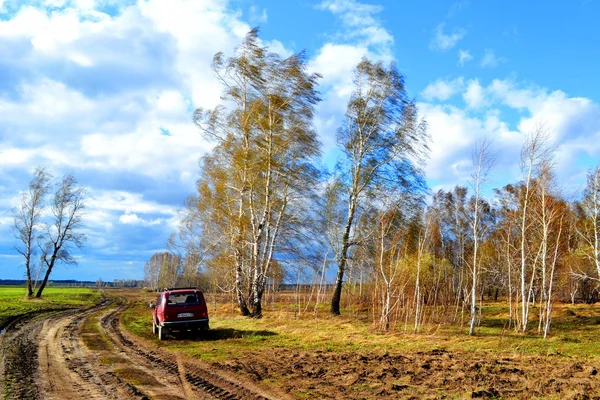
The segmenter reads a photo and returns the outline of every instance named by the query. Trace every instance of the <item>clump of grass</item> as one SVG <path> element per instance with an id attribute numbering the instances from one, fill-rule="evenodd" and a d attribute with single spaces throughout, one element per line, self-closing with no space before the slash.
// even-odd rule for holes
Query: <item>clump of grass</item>
<path id="1" fill-rule="evenodd" d="M 114 374 L 123 380 L 128 382 L 136 386 L 141 385 L 149 385 L 158 386 L 161 384 L 154 377 L 143 371 L 138 369 L 132 368 L 118 368 L 113 371 Z"/>
<path id="2" fill-rule="evenodd" d="M 126 363 L 129 361 L 119 356 L 105 356 L 100 358 L 99 362 L 104 365 L 113 365 L 122 363 Z"/>
<path id="3" fill-rule="evenodd" d="M 100 328 L 99 322 L 100 316 L 99 314 L 95 314 L 86 319 L 81 329 L 81 334 L 82 340 L 86 346 L 91 350 L 102 351 L 109 350 L 113 347 L 111 342 L 105 337 Z"/>

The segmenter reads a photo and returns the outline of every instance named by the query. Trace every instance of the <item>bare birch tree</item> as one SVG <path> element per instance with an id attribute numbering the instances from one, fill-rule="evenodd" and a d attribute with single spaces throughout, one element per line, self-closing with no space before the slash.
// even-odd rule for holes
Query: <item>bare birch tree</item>
<path id="1" fill-rule="evenodd" d="M 539 171 L 539 167 L 552 155 L 553 148 L 549 146 L 549 130 L 543 125 L 539 123 L 527 137 L 521 149 L 520 165 L 523 178 L 523 193 L 520 206 L 520 265 L 521 269 L 520 274 L 521 319 L 519 328 L 521 332 L 525 332 L 528 326 L 530 303 L 533 282 L 535 274 L 535 265 L 528 265 L 529 255 L 527 249 L 527 240 L 530 229 L 531 214 L 530 207 L 531 198 L 534 192 L 533 188 L 535 183 L 535 179 Z M 530 276 L 530 284 L 528 288 L 527 284 L 528 271 Z"/>
<path id="2" fill-rule="evenodd" d="M 34 170 L 33 179 L 30 181 L 28 189 L 22 193 L 21 202 L 20 206 L 13 209 L 14 224 L 13 225 L 16 237 L 20 243 L 15 248 L 24 258 L 24 262 L 26 278 L 27 296 L 31 298 L 34 294 L 33 280 L 32 275 L 34 266 L 32 258 L 36 253 L 36 241 L 40 232 L 42 214 L 44 210 L 46 197 L 51 188 L 50 184 L 52 177 L 43 167 L 39 167 Z"/>
<path id="3" fill-rule="evenodd" d="M 40 298 L 57 261 L 67 264 L 76 264 L 76 260 L 71 253 L 72 246 L 82 248 L 86 240 L 86 235 L 78 230 L 82 228 L 86 194 L 84 188 L 80 186 L 72 173 L 64 176 L 62 180 L 58 185 L 51 204 L 51 222 L 47 225 L 42 250 L 41 260 L 46 270 L 43 280 L 36 293 L 35 297 Z"/>
<path id="4" fill-rule="evenodd" d="M 597 274 L 595 278 L 600 282 L 600 162 L 596 167 L 588 172 L 587 177 L 587 184 L 584 191 L 584 197 L 580 205 L 584 215 L 581 222 L 577 228 L 578 235 L 587 245 L 586 255 L 595 268 Z"/>
<path id="5" fill-rule="evenodd" d="M 475 169 L 471 177 L 470 185 L 473 191 L 473 207 L 471 217 L 471 229 L 473 241 L 472 260 L 471 305 L 469 329 L 469 335 L 473 335 L 475 331 L 476 319 L 476 309 L 477 293 L 479 270 L 478 261 L 478 253 L 480 244 L 485 226 L 482 222 L 482 190 L 487 180 L 489 172 L 495 161 L 494 155 L 490 153 L 490 142 L 486 137 L 476 144 L 476 147 L 473 156 L 473 162 Z"/>

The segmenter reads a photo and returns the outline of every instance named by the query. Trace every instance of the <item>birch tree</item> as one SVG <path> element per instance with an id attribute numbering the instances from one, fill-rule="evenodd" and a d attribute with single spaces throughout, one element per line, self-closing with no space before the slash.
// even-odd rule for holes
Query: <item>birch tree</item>
<path id="1" fill-rule="evenodd" d="M 224 89 L 222 97 L 224 104 L 212 110 L 196 109 L 194 120 L 205 136 L 217 142 L 215 149 L 202 159 L 197 201 L 203 220 L 203 237 L 218 240 L 204 245 L 222 250 L 220 255 L 229 257 L 235 267 L 235 292 L 241 314 L 262 317 L 262 297 L 267 276 L 285 234 L 294 234 L 291 225 L 300 223 L 304 220 L 297 214 L 303 205 L 303 200 L 316 185 L 317 171 L 311 164 L 319 152 L 320 145 L 312 126 L 314 107 L 319 100 L 316 90 L 319 75 L 306 73 L 307 59 L 302 52 L 284 59 L 260 45 L 257 30 L 253 30 L 246 37 L 234 56 L 227 59 L 220 53 L 213 58 L 213 69 Z M 222 227 L 219 240 L 218 229 L 212 229 L 213 235 L 207 234 L 211 227 Z"/>
<path id="2" fill-rule="evenodd" d="M 549 146 L 549 131 L 542 125 L 537 125 L 527 137 L 521 149 L 520 165 L 523 179 L 523 193 L 521 197 L 520 212 L 520 279 L 521 313 L 520 329 L 523 333 L 527 330 L 529 318 L 530 301 L 535 271 L 535 265 L 528 265 L 529 255 L 527 251 L 528 244 L 527 241 L 530 230 L 531 216 L 531 212 L 530 208 L 531 198 L 534 192 L 535 178 L 539 172 L 539 168 L 551 156 L 553 148 Z M 528 272 L 531 284 L 527 287 L 527 282 Z"/>
<path id="3" fill-rule="evenodd" d="M 64 176 L 57 186 L 51 205 L 51 215 L 50 222 L 46 227 L 42 248 L 41 261 L 45 269 L 44 278 L 36 293 L 35 297 L 40 298 L 47 284 L 49 278 L 57 262 L 73 265 L 77 263 L 71 252 L 73 247 L 82 248 L 86 240 L 86 235 L 80 231 L 83 225 L 83 211 L 85 207 L 86 194 L 84 188 L 79 185 L 74 175 L 69 174 Z"/>
<path id="4" fill-rule="evenodd" d="M 355 69 L 354 81 L 355 89 L 349 101 L 343 125 L 338 129 L 337 140 L 343 154 L 340 166 L 340 174 L 345 192 L 346 214 L 342 230 L 337 258 L 338 265 L 330 311 L 334 315 L 339 315 L 343 281 L 351 250 L 356 243 L 354 230 L 362 208 L 368 200 L 368 195 L 375 185 L 392 187 L 405 185 L 409 191 L 415 188 L 410 185 L 421 178 L 421 174 L 414 161 L 425 153 L 427 136 L 425 123 L 419 122 L 415 103 L 408 98 L 404 83 L 404 78 L 392 63 L 388 68 L 380 62 L 375 63 L 364 58 Z"/>
<path id="5" fill-rule="evenodd" d="M 19 243 L 15 248 L 24 258 L 24 263 L 26 279 L 27 296 L 31 298 L 34 294 L 33 279 L 32 277 L 34 257 L 36 253 L 36 241 L 40 233 L 42 214 L 46 206 L 45 201 L 48 194 L 51 188 L 51 176 L 43 167 L 38 167 L 34 172 L 33 177 L 29 184 L 28 189 L 22 193 L 21 202 L 19 207 L 13 209 L 13 214 L 14 220 L 13 227 Z"/>
<path id="6" fill-rule="evenodd" d="M 476 317 L 476 307 L 478 280 L 479 275 L 478 254 L 480 242 L 484 233 L 485 226 L 482 222 L 483 205 L 482 198 L 482 189 L 486 182 L 489 172 L 495 161 L 494 157 L 490 152 L 490 142 L 485 137 L 476 146 L 473 156 L 473 163 L 475 168 L 470 182 L 473 192 L 471 228 L 473 242 L 472 259 L 472 275 L 470 321 L 469 326 L 469 335 L 473 335 L 475 331 Z"/>
<path id="7" fill-rule="evenodd" d="M 581 222 L 577 228 L 579 236 L 587 246 L 586 256 L 595 267 L 596 275 L 595 279 L 600 280 L 600 163 L 593 169 L 587 172 L 587 184 L 584 190 L 584 197 L 579 206 L 583 212 Z"/>

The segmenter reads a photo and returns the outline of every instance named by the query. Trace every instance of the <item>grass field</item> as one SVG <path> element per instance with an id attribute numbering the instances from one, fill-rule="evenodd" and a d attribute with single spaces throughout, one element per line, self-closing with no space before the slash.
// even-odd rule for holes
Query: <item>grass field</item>
<path id="1" fill-rule="evenodd" d="M 5 322 L 16 316 L 28 313 L 49 310 L 57 310 L 94 305 L 102 296 L 98 290 L 87 288 L 49 287 L 45 289 L 41 299 L 25 299 L 26 290 L 23 287 L 10 287 L 0 287 L 0 327 L 4 326 Z"/>
<path id="2" fill-rule="evenodd" d="M 482 324 L 476 330 L 476 336 L 468 336 L 468 326 L 427 325 L 416 335 L 402 325 L 387 333 L 379 332 L 366 318 L 356 319 L 348 309 L 341 317 L 330 317 L 325 309 L 315 318 L 313 312 L 298 316 L 285 304 L 277 304 L 259 320 L 237 316 L 230 303 L 218 303 L 216 309 L 210 308 L 211 330 L 196 338 L 176 337 L 160 342 L 151 331 L 151 312 L 146 303 L 156 295 L 139 292 L 133 304 L 122 316 L 122 323 L 128 330 L 160 347 L 196 358 L 236 375 L 240 374 L 276 390 L 282 390 L 296 398 L 430 398 L 577 399 L 600 392 L 600 305 L 576 304 L 554 304 L 552 334 L 545 340 L 537 334 L 537 321 L 531 321 L 529 334 L 522 335 L 506 327 L 508 312 L 506 305 L 499 302 L 486 304 L 482 310 Z"/>
<path id="3" fill-rule="evenodd" d="M 312 313 L 296 317 L 290 312 L 278 311 L 272 312 L 266 311 L 263 318 L 259 320 L 237 316 L 228 305 L 220 305 L 215 313 L 211 307 L 211 330 L 204 340 L 188 341 L 173 340 L 159 343 L 163 346 L 179 348 L 187 353 L 211 360 L 226 359 L 241 352 L 279 347 L 298 350 L 355 351 L 383 353 L 400 348 L 407 351 L 426 351 L 440 349 L 451 351 L 485 352 L 501 354 L 561 355 L 583 359 L 600 359 L 600 305 L 576 304 L 556 304 L 550 336 L 545 340 L 537 334 L 537 321 L 531 321 L 529 334 L 524 335 L 507 328 L 508 312 L 505 303 L 491 303 L 484 306 L 482 313 L 482 324 L 477 328 L 475 336 L 467 336 L 468 326 L 431 325 L 424 326 L 421 333 L 404 332 L 403 325 L 390 332 L 384 333 L 374 329 L 373 324 L 365 320 L 359 321 L 348 316 L 332 317 L 323 312 L 315 319 Z M 155 295 L 149 295 L 124 313 L 125 326 L 132 332 L 147 339 L 156 340 L 151 331 L 151 312 L 146 303 Z M 206 341 L 210 342 L 210 352 L 206 351 Z"/>

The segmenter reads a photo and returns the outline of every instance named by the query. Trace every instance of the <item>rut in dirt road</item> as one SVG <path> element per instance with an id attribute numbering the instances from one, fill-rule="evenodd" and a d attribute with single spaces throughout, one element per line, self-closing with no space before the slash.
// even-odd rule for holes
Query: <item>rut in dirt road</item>
<path id="1" fill-rule="evenodd" d="M 103 330 L 111 339 L 115 345 L 123 349 L 132 358 L 136 357 L 151 364 L 158 371 L 162 371 L 161 376 L 165 373 L 169 376 L 178 376 L 184 389 L 191 395 L 227 400 L 242 399 L 266 400 L 270 398 L 265 395 L 257 393 L 243 385 L 224 378 L 190 361 L 185 361 L 166 351 L 158 349 L 149 349 L 122 331 L 119 326 L 119 316 L 126 307 L 122 306 L 102 317 L 101 325 Z"/>
<path id="2" fill-rule="evenodd" d="M 119 328 L 119 316 L 126 306 L 112 307 L 113 301 L 106 301 L 100 305 L 84 310 L 71 310 L 24 317 L 15 320 L 0 337 L 0 352 L 1 394 L 4 399 L 58 399 L 62 400 L 101 399 L 268 399 L 241 384 L 231 381 L 166 351 L 149 349 Z"/>

